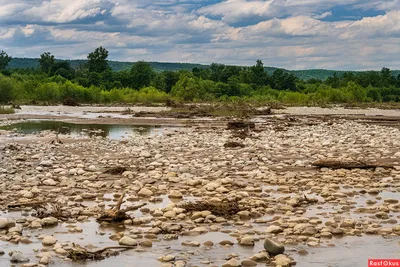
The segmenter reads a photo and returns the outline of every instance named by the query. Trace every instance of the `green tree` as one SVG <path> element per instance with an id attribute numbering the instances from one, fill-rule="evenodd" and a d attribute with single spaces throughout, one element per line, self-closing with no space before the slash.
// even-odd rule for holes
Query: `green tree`
<path id="1" fill-rule="evenodd" d="M 12 93 L 15 89 L 14 83 L 13 82 L 10 78 L 0 77 L 0 105 L 3 105 L 11 101 L 13 97 L 12 98 Z"/>
<path id="2" fill-rule="evenodd" d="M 154 71 L 150 65 L 146 62 L 142 61 L 137 61 L 132 67 L 130 71 L 131 81 L 131 86 L 136 89 L 140 89 L 144 87 L 150 86 L 151 83 L 155 75 Z"/>
<path id="3" fill-rule="evenodd" d="M 0 71 L 4 70 L 8 64 L 11 60 L 12 59 L 6 52 L 2 50 L 1 52 L 0 50 Z"/>
<path id="4" fill-rule="evenodd" d="M 100 73 L 108 70 L 109 68 L 107 60 L 109 52 L 104 48 L 101 46 L 97 48 L 87 56 L 88 61 L 87 63 L 87 67 L 89 71 L 89 72 L 93 72 Z"/>
<path id="5" fill-rule="evenodd" d="M 52 56 L 50 52 L 44 52 L 44 53 L 40 55 L 39 63 L 40 65 L 41 70 L 46 73 L 50 73 L 49 72 L 53 67 L 55 63 L 55 58 L 53 54 Z"/>
<path id="6" fill-rule="evenodd" d="M 251 78 L 251 83 L 252 83 L 258 86 L 267 85 L 268 83 L 269 78 L 267 73 L 265 72 L 263 63 L 261 60 L 257 60 L 255 65 L 251 67 L 250 66 Z"/>

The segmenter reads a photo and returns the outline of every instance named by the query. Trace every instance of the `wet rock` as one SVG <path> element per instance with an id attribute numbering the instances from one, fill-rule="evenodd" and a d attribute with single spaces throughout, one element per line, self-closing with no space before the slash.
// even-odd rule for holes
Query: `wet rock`
<path id="1" fill-rule="evenodd" d="M 271 233 L 276 234 L 282 232 L 283 230 L 280 226 L 273 225 L 269 226 L 266 230 L 266 233 Z"/>
<path id="2" fill-rule="evenodd" d="M 149 240 L 144 240 L 140 242 L 140 246 L 145 247 L 152 247 L 153 245 L 153 243 Z"/>
<path id="3" fill-rule="evenodd" d="M 11 251 L 10 253 L 9 251 L 10 261 L 13 263 L 24 263 L 29 262 L 29 259 L 24 256 L 22 252 L 18 251 Z"/>
<path id="4" fill-rule="evenodd" d="M 126 236 L 123 237 L 118 241 L 119 245 L 130 246 L 135 246 L 137 245 L 137 241 L 134 239 L 130 237 Z"/>
<path id="5" fill-rule="evenodd" d="M 310 241 L 312 242 L 308 242 L 307 245 L 311 247 L 318 247 L 319 245 L 319 243 L 314 241 Z"/>
<path id="6" fill-rule="evenodd" d="M 239 240 L 239 244 L 243 246 L 254 246 L 255 242 L 254 243 L 254 238 L 250 236 L 246 236 L 244 237 Z"/>
<path id="7" fill-rule="evenodd" d="M 186 241 L 182 242 L 183 247 L 184 246 L 197 247 L 201 246 L 200 245 L 200 243 L 196 241 Z"/>
<path id="8" fill-rule="evenodd" d="M 228 240 L 224 240 L 218 243 L 223 246 L 228 246 L 226 245 L 231 246 L 234 244 L 232 241 Z"/>
<path id="9" fill-rule="evenodd" d="M 0 229 L 3 229 L 8 227 L 8 219 L 4 218 L 0 218 Z"/>
<path id="10" fill-rule="evenodd" d="M 302 256 L 305 256 L 309 254 L 306 250 L 302 249 L 304 250 L 299 250 L 297 253 Z"/>
<path id="11" fill-rule="evenodd" d="M 47 218 L 43 218 L 41 221 L 41 224 L 44 226 L 50 226 L 57 225 L 58 223 L 58 219 L 54 217 L 45 217 Z"/>
<path id="12" fill-rule="evenodd" d="M 231 259 L 222 265 L 222 267 L 238 267 L 242 265 L 240 263 L 237 259 L 233 258 Z"/>
<path id="13" fill-rule="evenodd" d="M 251 260 L 258 262 L 265 262 L 269 260 L 270 258 L 269 254 L 266 252 L 261 252 L 256 254 L 251 257 Z"/>
<path id="14" fill-rule="evenodd" d="M 50 263 L 50 258 L 47 256 L 43 256 L 45 257 L 42 257 L 39 261 L 40 264 L 47 265 Z"/>
<path id="15" fill-rule="evenodd" d="M 264 247 L 267 252 L 273 255 L 276 255 L 284 253 L 285 249 L 284 245 L 277 241 L 272 240 L 267 238 L 264 242 Z"/>
<path id="16" fill-rule="evenodd" d="M 332 234 L 338 236 L 344 235 L 344 230 L 340 228 L 336 228 L 332 230 Z"/>
<path id="17" fill-rule="evenodd" d="M 165 255 L 167 256 L 163 256 L 157 259 L 158 261 L 163 262 L 170 262 L 175 260 L 175 256 L 173 255 Z"/>
<path id="18" fill-rule="evenodd" d="M 286 255 L 281 254 L 276 256 L 275 257 L 275 264 L 278 266 L 286 267 L 291 266 L 291 259 L 286 256 Z"/>
<path id="19" fill-rule="evenodd" d="M 179 199 L 183 198 L 183 196 L 181 192 L 176 190 L 172 190 L 169 194 L 168 197 L 170 198 Z"/>
<path id="20" fill-rule="evenodd" d="M 211 241 L 206 241 L 202 244 L 205 246 L 210 247 L 214 246 L 214 243 Z"/>
<path id="21" fill-rule="evenodd" d="M 256 262 L 252 260 L 246 259 L 241 262 L 241 266 L 246 267 L 250 267 L 257 266 L 257 262 Z"/>
<path id="22" fill-rule="evenodd" d="M 153 194 L 154 193 L 150 190 L 146 188 L 142 188 L 138 193 L 139 196 L 144 197 L 151 197 Z"/>
<path id="23" fill-rule="evenodd" d="M 57 241 L 57 239 L 53 236 L 45 236 L 42 241 L 42 244 L 45 246 L 50 246 L 54 245 Z"/>

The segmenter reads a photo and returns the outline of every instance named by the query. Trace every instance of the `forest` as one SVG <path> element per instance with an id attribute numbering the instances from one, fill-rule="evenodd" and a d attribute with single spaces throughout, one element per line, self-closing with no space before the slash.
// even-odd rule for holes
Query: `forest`
<path id="1" fill-rule="evenodd" d="M 122 66 L 108 60 L 109 52 L 102 46 L 87 54 L 87 60 L 71 61 L 57 59 L 49 52 L 42 53 L 36 64 L 32 61 L 30 68 L 9 67 L 12 58 L 4 51 L 0 51 L 0 104 L 68 104 L 73 105 L 102 103 L 100 104 L 118 103 L 151 104 L 164 103 L 169 100 L 186 102 L 245 101 L 261 104 L 274 102 L 292 105 L 313 105 L 373 102 L 400 102 L 400 74 L 384 67 L 379 71 L 349 72 L 335 72 L 325 79 L 311 78 L 306 75 L 280 69 L 264 67 L 262 60 L 257 60 L 253 66 L 248 67 L 227 65 L 215 63 L 210 65 L 167 63 L 163 66 L 141 61 Z M 312 70 L 318 72 L 324 74 L 324 70 Z M 167 66 L 171 69 L 161 69 Z"/>

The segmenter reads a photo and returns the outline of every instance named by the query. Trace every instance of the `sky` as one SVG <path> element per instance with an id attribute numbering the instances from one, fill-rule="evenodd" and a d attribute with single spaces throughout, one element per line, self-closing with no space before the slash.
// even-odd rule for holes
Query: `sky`
<path id="1" fill-rule="evenodd" d="M 97 47 L 102 46 L 109 50 L 109 59 L 120 61 L 150 61 L 200 63 L 207 64 L 212 62 L 237 65 L 254 65 L 257 59 L 262 59 L 264 65 L 292 69 L 378 70 L 384 67 L 400 70 L 400 0 L 156 0 L 152 1 L 140 0 L 0 0 L 0 49 L 15 57 L 39 57 L 42 52 L 51 52 L 56 58 L 69 59 L 83 59 Z"/>

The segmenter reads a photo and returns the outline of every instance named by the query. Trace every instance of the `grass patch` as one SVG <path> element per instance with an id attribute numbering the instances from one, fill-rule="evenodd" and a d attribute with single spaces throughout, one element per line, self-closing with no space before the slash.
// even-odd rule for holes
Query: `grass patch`
<path id="1" fill-rule="evenodd" d="M 11 107 L 6 107 L 0 106 L 0 114 L 14 114 L 15 112 L 15 110 Z"/>

